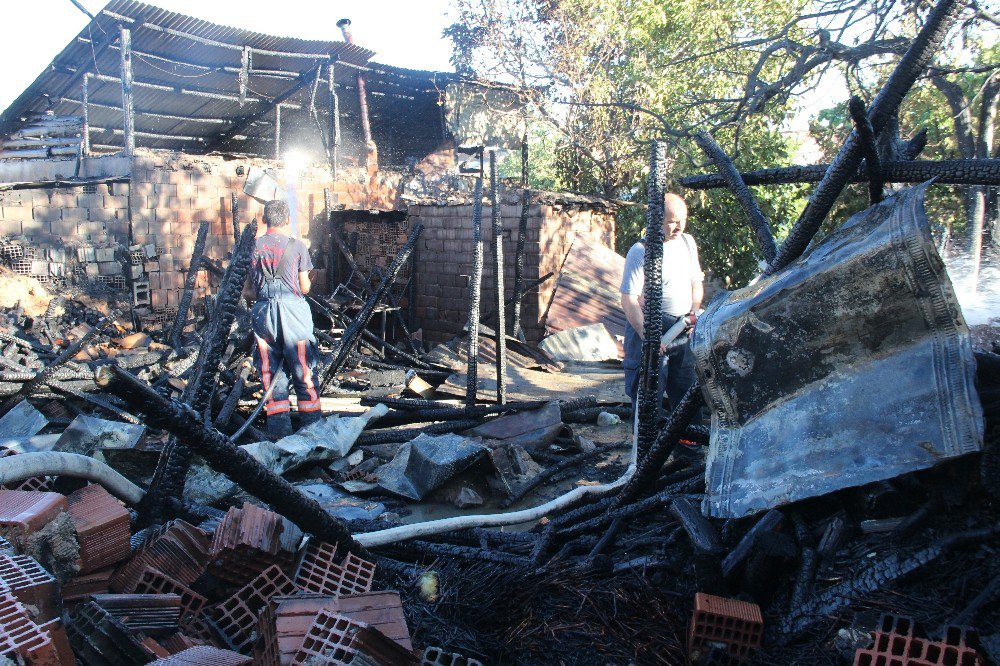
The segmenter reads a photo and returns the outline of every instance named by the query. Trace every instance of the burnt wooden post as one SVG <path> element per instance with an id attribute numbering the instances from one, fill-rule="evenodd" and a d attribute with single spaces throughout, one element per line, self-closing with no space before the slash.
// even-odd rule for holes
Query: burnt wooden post
<path id="1" fill-rule="evenodd" d="M 881 170 L 880 160 L 877 150 L 875 132 L 867 116 L 864 104 L 859 97 L 853 95 L 849 101 L 849 111 L 855 126 L 865 159 L 865 165 L 868 182 L 870 201 L 872 205 L 882 202 L 884 185 Z"/>
<path id="2" fill-rule="evenodd" d="M 523 342 L 525 338 L 521 320 L 524 285 L 524 258 L 528 221 L 529 203 L 528 180 L 528 152 L 527 135 L 523 136 L 521 146 L 521 209 L 518 232 L 515 260 L 513 319 L 511 334 Z"/>
<path id="3" fill-rule="evenodd" d="M 497 391 L 497 402 L 504 405 L 507 399 L 506 390 L 507 359 L 505 313 L 505 297 L 503 273 L 504 266 L 503 243 L 503 232 L 498 192 L 499 188 L 496 163 L 496 151 L 490 151 L 491 204 L 491 217 L 494 242 L 495 304 L 497 311 L 497 325 L 495 329 Z"/>
<path id="4" fill-rule="evenodd" d="M 329 119 L 328 137 L 329 145 L 329 154 L 331 174 L 334 179 L 337 177 L 340 138 L 339 106 L 339 99 L 336 91 L 335 82 L 335 64 L 331 62 L 327 68 L 329 97 L 328 103 Z M 327 210 L 330 210 L 329 205 Z"/>
<path id="5" fill-rule="evenodd" d="M 199 270 L 200 270 L 207 237 L 209 229 L 209 223 L 204 221 L 200 223 L 185 280 L 184 288 L 169 340 L 171 346 L 175 349 L 180 349 L 181 338 L 187 319 L 187 314 L 191 304 Z"/>
<path id="6" fill-rule="evenodd" d="M 917 79 L 924 71 L 942 42 L 963 5 L 955 0 L 940 0 L 927 16 L 924 25 L 872 103 L 867 114 L 874 132 L 877 136 L 897 113 L 903 99 Z M 773 274 L 795 260 L 803 253 L 846 185 L 856 172 L 864 155 L 857 131 L 853 131 L 844 143 L 811 196 L 806 207 L 782 244 L 775 259 L 764 271 L 765 276 Z"/>
<path id="7" fill-rule="evenodd" d="M 130 158 L 134 155 L 135 145 L 134 111 L 132 89 L 132 62 L 131 31 L 121 25 L 119 29 L 120 45 L 120 76 L 122 91 L 124 150 L 125 155 Z"/>
<path id="8" fill-rule="evenodd" d="M 722 178 L 736 197 L 754 232 L 758 246 L 767 262 L 773 261 L 777 250 L 768 219 L 763 214 L 747 185 L 729 157 L 707 132 L 702 131 L 697 133 L 695 138 L 698 145 L 713 162 Z"/>
<path id="9" fill-rule="evenodd" d="M 241 66 L 238 75 L 239 99 L 239 103 L 241 107 L 246 103 L 251 53 L 249 47 L 243 45 L 241 52 Z"/>
<path id="10" fill-rule="evenodd" d="M 274 144 L 274 159 L 280 159 L 280 145 L 281 123 L 281 104 L 275 106 Z"/>
<path id="11" fill-rule="evenodd" d="M 332 293 L 335 284 L 339 284 L 340 278 L 340 265 L 339 252 L 334 250 L 334 222 L 332 218 L 332 195 L 329 188 L 324 188 L 324 205 L 327 224 L 324 252 L 325 251 L 329 261 L 328 287 Z"/>
<path id="12" fill-rule="evenodd" d="M 234 245 L 238 243 L 240 235 L 240 214 L 238 196 L 236 192 L 231 193 L 231 202 L 232 222 L 234 238 Z"/>
<path id="13" fill-rule="evenodd" d="M 662 272 L 664 200 L 666 173 L 666 150 L 664 141 L 655 141 L 652 146 L 650 170 L 647 191 L 648 202 L 644 265 L 644 324 L 640 381 L 638 395 L 638 453 L 643 456 L 651 449 L 659 433 L 659 416 L 662 409 L 662 388 L 660 384 L 660 340 L 662 333 Z"/>
<path id="14" fill-rule="evenodd" d="M 470 406 L 475 405 L 477 398 L 477 370 L 479 343 L 479 318 L 482 272 L 483 266 L 482 225 L 482 198 L 483 178 L 481 169 L 476 181 L 473 197 L 473 265 L 469 285 L 469 294 L 470 310 L 468 324 L 469 334 L 467 356 L 467 386 L 465 403 Z"/>
<path id="15" fill-rule="evenodd" d="M 83 156 L 88 156 L 91 151 L 89 123 L 89 74 L 85 74 L 82 81 L 82 125 L 82 145 L 81 149 Z"/>

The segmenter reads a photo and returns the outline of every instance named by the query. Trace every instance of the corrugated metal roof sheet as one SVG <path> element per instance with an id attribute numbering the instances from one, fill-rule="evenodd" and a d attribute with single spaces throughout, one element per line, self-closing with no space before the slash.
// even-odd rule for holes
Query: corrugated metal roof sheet
<path id="1" fill-rule="evenodd" d="M 598 323 L 603 324 L 613 336 L 623 336 L 626 319 L 620 304 L 621 299 L 620 288 L 624 269 L 625 259 L 606 246 L 586 244 L 578 239 L 573 245 L 562 267 L 545 321 L 546 331 L 550 333 Z"/>
<path id="2" fill-rule="evenodd" d="M 209 144 L 214 137 L 307 78 L 308 82 L 284 104 L 308 107 L 312 90 L 311 80 L 316 67 L 335 60 L 336 83 L 352 86 L 358 66 L 369 70 L 369 90 L 399 86 L 399 81 L 411 79 L 405 86 L 420 90 L 435 86 L 434 78 L 447 80 L 450 75 L 369 64 L 374 51 L 341 41 L 320 41 L 270 35 L 216 24 L 132 0 L 112 0 L 74 39 L 0 117 L 0 133 L 11 133 L 30 115 L 51 111 L 58 115 L 81 115 L 83 73 L 90 73 L 89 92 L 91 128 L 109 128 L 108 132 L 95 131 L 92 135 L 93 144 L 122 145 L 121 86 L 117 79 L 119 70 L 118 25 L 124 25 L 132 30 L 135 123 L 138 146 L 190 150 Z M 228 141 L 225 149 L 247 151 L 252 139 L 273 133 L 273 114 L 238 133 L 251 138 Z M 244 46 L 250 50 L 251 68 L 244 105 L 239 104 L 239 73 Z M 320 92 L 317 101 L 318 111 L 325 116 L 325 99 Z"/>

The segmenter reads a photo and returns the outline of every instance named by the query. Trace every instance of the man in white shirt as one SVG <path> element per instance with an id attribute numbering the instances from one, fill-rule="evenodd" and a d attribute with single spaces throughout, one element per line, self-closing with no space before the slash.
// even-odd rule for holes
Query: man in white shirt
<path id="1" fill-rule="evenodd" d="M 681 318 L 695 313 L 701 305 L 703 295 L 703 276 L 694 239 L 690 234 L 684 233 L 687 219 L 687 207 L 683 199 L 676 194 L 666 193 L 664 201 L 661 317 L 664 332 Z M 626 392 L 635 404 L 637 398 L 644 326 L 643 302 L 645 243 L 641 240 L 632 246 L 627 255 L 621 287 L 622 305 L 627 320 L 624 343 L 625 357 L 623 362 L 626 380 Z M 686 343 L 666 351 L 661 368 L 660 386 L 664 387 L 672 410 L 676 407 L 686 391 L 695 381 L 693 357 Z"/>

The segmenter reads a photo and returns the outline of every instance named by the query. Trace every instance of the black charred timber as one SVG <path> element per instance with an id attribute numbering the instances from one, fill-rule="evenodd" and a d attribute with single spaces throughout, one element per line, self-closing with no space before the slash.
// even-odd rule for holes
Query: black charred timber
<path id="1" fill-rule="evenodd" d="M 835 554 L 839 549 L 845 538 L 849 529 L 849 525 L 847 519 L 844 515 L 836 515 L 831 519 L 824 532 L 817 547 L 817 551 L 822 558 L 828 558 Z"/>
<path id="2" fill-rule="evenodd" d="M 276 439 L 252 425 L 248 425 L 241 438 L 246 438 L 253 442 L 268 441 L 272 441 Z M 240 413 L 233 413 L 230 419 L 231 423 L 229 426 L 233 431 L 241 427 L 246 423 L 246 419 Z"/>
<path id="3" fill-rule="evenodd" d="M 493 239 L 494 260 L 493 267 L 495 282 L 494 288 L 497 317 L 497 323 L 495 330 L 497 393 L 497 403 L 504 404 L 507 400 L 506 380 L 507 376 L 506 317 L 505 308 L 503 234 L 499 197 L 498 193 L 499 185 L 496 164 L 496 151 L 490 151 L 490 180 L 491 216 Z"/>
<path id="4" fill-rule="evenodd" d="M 467 385 L 465 401 L 467 406 L 474 406 L 477 401 L 477 369 L 479 346 L 479 330 L 481 285 L 483 266 L 482 219 L 482 197 L 483 179 L 481 173 L 475 182 L 472 220 L 473 262 L 472 275 L 470 276 L 469 291 L 470 312 L 468 322 L 467 379 Z"/>
<path id="5" fill-rule="evenodd" d="M 598 542 L 593 547 L 588 555 L 588 560 L 592 560 L 603 553 L 614 541 L 624 522 L 623 518 L 619 517 L 614 519 Z"/>
<path id="6" fill-rule="evenodd" d="M 857 599 L 862 599 L 887 586 L 923 568 L 951 549 L 959 545 L 982 541 L 1000 532 L 1000 526 L 967 531 L 946 536 L 927 546 L 908 555 L 896 551 L 870 564 L 857 574 L 823 590 L 801 605 L 793 608 L 777 623 L 774 634 L 774 642 L 782 644 L 794 638 L 825 618 L 835 615 L 842 609 Z"/>
<path id="7" fill-rule="evenodd" d="M 405 362 L 418 369 L 432 369 L 430 365 L 417 357 L 407 352 L 398 349 L 367 330 L 364 330 L 362 334 L 363 339 L 378 347 L 385 353 L 395 357 Z"/>
<path id="8" fill-rule="evenodd" d="M 417 223 L 412 228 L 406 242 L 394 259 L 378 287 L 369 297 L 360 311 L 350 325 L 345 330 L 334 353 L 334 360 L 325 370 L 321 384 L 321 392 L 329 379 L 341 369 L 370 320 L 377 305 L 381 303 L 406 261 L 424 228 L 422 224 Z"/>
<path id="9" fill-rule="evenodd" d="M 867 116 L 864 104 L 858 96 L 852 96 L 849 102 L 849 109 L 862 150 L 865 162 L 865 170 L 868 181 L 870 204 L 875 205 L 883 200 L 884 186 L 879 155 L 877 149 L 875 132 Z"/>
<path id="10" fill-rule="evenodd" d="M 361 434 L 356 441 L 356 445 L 364 445 L 398 443 L 407 442 L 422 434 L 432 435 L 450 433 L 470 429 L 482 423 L 478 420 L 461 420 L 438 423 L 418 428 L 409 428 L 393 430 L 385 430 L 367 431 Z"/>
<path id="11" fill-rule="evenodd" d="M 673 500 L 670 506 L 670 512 L 678 521 L 688 536 L 695 551 L 706 554 L 717 555 L 724 550 L 721 537 L 718 531 L 712 523 L 702 515 L 700 510 L 688 499 L 681 497 Z"/>
<path id="12" fill-rule="evenodd" d="M 647 218 L 645 238 L 644 273 L 644 325 L 638 396 L 638 454 L 641 458 L 650 451 L 657 439 L 659 419 L 662 407 L 662 396 L 659 389 L 660 365 L 660 340 L 662 333 L 662 260 L 664 235 L 663 226 L 666 167 L 665 146 L 663 142 L 657 141 L 652 144 L 647 193 Z"/>
<path id="13" fill-rule="evenodd" d="M 903 160 L 915 160 L 919 154 L 923 151 L 927 144 L 928 140 L 928 133 L 926 127 L 917 132 L 906 144 L 902 149 L 899 156 Z M 883 169 L 884 165 L 885 160 L 883 160 Z"/>
<path id="14" fill-rule="evenodd" d="M 608 524 L 617 518 L 627 519 L 645 512 L 661 508 L 680 495 L 698 492 L 704 489 L 704 479 L 699 476 L 676 483 L 653 495 L 624 507 L 604 514 L 595 518 L 574 524 L 563 529 L 558 533 L 558 537 L 565 539 L 572 538 L 588 533 L 604 525 Z"/>
<path id="15" fill-rule="evenodd" d="M 203 340 L 182 398 L 192 409 L 200 414 L 210 405 L 218 380 L 221 360 L 236 313 L 243 287 L 248 275 L 251 255 L 255 242 L 257 226 L 255 222 L 250 222 L 243 231 L 239 242 L 234 249 L 231 261 L 220 284 L 215 306 L 210 320 L 203 334 Z M 150 486 L 139 507 L 144 520 L 155 522 L 165 518 L 166 499 L 183 497 L 184 484 L 193 452 L 188 446 L 171 438 L 164 447 L 153 475 Z"/>
<path id="16" fill-rule="evenodd" d="M 915 160 L 885 161 L 881 163 L 881 173 L 885 183 L 921 183 L 931 179 L 940 184 L 1000 186 L 1000 159 L 956 159 L 939 161 Z M 757 170 L 740 174 L 747 184 L 754 186 L 820 182 L 830 165 L 821 164 Z M 677 182 L 691 189 L 705 190 L 726 187 L 726 183 L 716 173 L 684 177 Z M 869 179 L 865 169 L 860 169 L 849 179 L 848 183 L 864 183 Z"/>
<path id="17" fill-rule="evenodd" d="M 777 587 L 773 584 L 790 568 L 798 553 L 794 540 L 789 534 L 778 532 L 764 532 L 757 535 L 752 552 L 746 563 L 743 574 L 741 587 L 756 598 L 769 599 Z"/>
<path id="18" fill-rule="evenodd" d="M 683 434 L 683 438 L 689 441 L 706 446 L 710 444 L 710 430 L 708 426 L 704 426 L 693 424 L 687 426 Z"/>
<path id="19" fill-rule="evenodd" d="M 459 559 L 474 560 L 530 569 L 534 569 L 534 564 L 531 558 L 507 553 L 502 551 L 476 548 L 439 543 L 434 543 L 423 541 L 406 541 L 384 547 L 387 551 L 397 556 L 404 554 L 411 556 L 449 557 Z"/>
<path id="20" fill-rule="evenodd" d="M 54 379 L 60 366 L 70 360 L 95 336 L 102 331 L 105 325 L 111 321 L 108 317 L 104 317 L 93 327 L 59 354 L 50 364 L 32 378 L 21 385 L 16 393 L 12 394 L 0 407 L 0 416 L 5 414 L 19 403 L 22 396 L 30 395 L 35 391 L 48 384 Z"/>
<path id="21" fill-rule="evenodd" d="M 582 464 L 593 458 L 625 446 L 624 442 L 600 445 L 593 450 L 577 454 L 545 470 L 527 482 L 521 485 L 507 498 L 499 502 L 500 508 L 505 509 L 521 499 L 532 490 L 559 473 Z"/>
<path id="22" fill-rule="evenodd" d="M 811 597 L 820 559 L 816 549 L 809 547 L 801 548 L 799 565 L 790 600 L 789 608 L 795 608 L 801 606 Z"/>
<path id="23" fill-rule="evenodd" d="M 231 209 L 234 247 L 239 241 L 241 232 L 240 229 L 240 212 L 237 192 L 233 192 L 231 195 Z"/>
<path id="24" fill-rule="evenodd" d="M 525 288 L 523 283 L 524 277 L 525 247 L 527 236 L 529 205 L 528 176 L 528 152 L 527 135 L 522 137 L 521 150 L 521 210 L 519 222 L 515 262 L 513 317 L 511 335 L 523 342 L 525 338 L 521 323 L 522 300 Z"/>
<path id="25" fill-rule="evenodd" d="M 133 369 L 159 364 L 169 359 L 170 355 L 174 353 L 171 349 L 161 352 L 147 352 L 147 353 L 116 357 L 113 362 L 124 369 Z"/>
<path id="26" fill-rule="evenodd" d="M 547 552 L 553 540 L 555 533 L 554 527 L 550 524 L 545 527 L 541 533 L 536 537 L 536 541 L 531 553 L 533 564 L 537 567 L 541 566 Z"/>
<path id="27" fill-rule="evenodd" d="M 218 431 L 204 426 L 200 414 L 188 405 L 162 396 L 145 383 L 129 373 L 113 366 L 104 366 L 97 372 L 97 382 L 105 389 L 124 399 L 132 409 L 145 415 L 147 425 L 165 430 L 197 452 L 217 471 L 224 474 L 250 494 L 256 497 L 293 522 L 304 531 L 330 543 L 338 545 L 338 550 L 353 552 L 361 558 L 371 559 L 366 550 L 354 540 L 342 522 L 329 514 L 315 501 L 302 493 L 286 480 L 272 472 Z"/>
<path id="28" fill-rule="evenodd" d="M 170 345 L 175 349 L 179 349 L 181 345 L 181 338 L 187 319 L 187 315 L 189 311 L 206 242 L 209 229 L 209 223 L 204 221 L 200 223 L 185 280 L 184 288 L 170 335 Z M 234 193 L 233 198 L 234 206 L 236 199 Z M 234 221 L 236 217 L 234 208 Z"/>
<path id="29" fill-rule="evenodd" d="M 686 431 L 691 422 L 700 411 L 704 401 L 700 386 L 696 383 L 685 394 L 677 408 L 670 415 L 666 424 L 650 449 L 638 462 L 636 471 L 614 498 L 613 508 L 618 509 L 637 499 L 655 480 L 680 438 Z"/>
<path id="30" fill-rule="evenodd" d="M 985 605 L 993 601 L 1000 593 L 1000 575 L 996 575 L 990 581 L 963 610 L 952 619 L 948 624 L 952 626 L 975 626 L 975 619 L 980 609 Z"/>
<path id="31" fill-rule="evenodd" d="M 141 424 L 140 420 L 136 417 L 108 401 L 98 396 L 89 394 L 71 387 L 65 385 L 56 381 L 47 384 L 55 391 L 69 395 L 81 400 L 89 403 L 111 414 L 121 421 L 134 424 Z"/>
<path id="32" fill-rule="evenodd" d="M 234 412 L 237 407 L 251 369 L 249 365 L 244 365 L 223 404 L 214 422 L 216 427 L 219 428 L 226 426 L 229 422 Z"/>
<path id="33" fill-rule="evenodd" d="M 940 498 L 935 496 L 930 498 L 922 504 L 912 513 L 900 522 L 893 532 L 893 536 L 897 538 L 904 536 L 917 529 L 933 515 L 935 514 L 941 502 Z"/>
<path id="34" fill-rule="evenodd" d="M 959 0 L 940 0 L 928 14 L 923 26 L 872 103 L 868 114 L 875 136 L 879 134 L 897 113 L 903 99 L 917 79 L 924 71 L 941 44 L 963 5 Z M 863 153 L 858 135 L 855 130 L 848 137 L 811 196 L 807 205 L 780 248 L 776 257 L 763 272 L 766 277 L 785 267 L 800 256 L 809 244 L 845 187 L 859 168 Z"/>
<path id="35" fill-rule="evenodd" d="M 769 221 L 761 211 L 751 191 L 740 175 L 732 161 L 709 133 L 701 131 L 696 134 L 695 139 L 700 148 L 714 163 L 720 175 L 736 198 L 754 232 L 758 247 L 767 262 L 772 262 L 777 252 L 777 248 L 771 230 Z"/>
<path id="36" fill-rule="evenodd" d="M 727 579 L 732 577 L 751 554 L 760 535 L 776 531 L 782 525 L 784 517 L 777 509 L 771 509 L 762 516 L 738 543 L 736 547 L 722 560 L 722 573 Z"/>
<path id="37" fill-rule="evenodd" d="M 62 368 L 52 373 L 51 372 L 49 384 L 53 381 L 92 379 L 92 373 L 84 370 L 79 370 Z M 33 380 L 40 375 L 42 371 L 35 372 L 29 371 L 18 372 L 10 371 L 0 371 L 0 381 L 5 382 L 28 382 Z"/>

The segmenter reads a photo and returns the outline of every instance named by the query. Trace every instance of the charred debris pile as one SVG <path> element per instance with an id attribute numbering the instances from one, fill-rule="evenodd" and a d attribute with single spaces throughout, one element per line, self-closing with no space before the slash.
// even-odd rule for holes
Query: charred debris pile
<path id="1" fill-rule="evenodd" d="M 768 265 L 756 284 L 716 297 L 691 336 L 700 381 L 669 414 L 655 392 L 660 345 L 648 345 L 633 434 L 626 433 L 630 410 L 586 396 L 563 400 L 512 400 L 506 395 L 508 366 L 557 371 L 559 366 L 506 332 L 503 303 L 493 304 L 493 318 L 481 314 L 477 274 L 470 282 L 470 327 L 465 337 L 428 352 L 411 343 L 388 344 L 368 328 L 422 229 L 416 224 L 403 250 L 379 276 L 363 276 L 332 299 L 317 299 L 323 396 L 358 398 L 367 411 L 335 413 L 287 438 L 272 442 L 259 428 L 262 391 L 249 365 L 249 331 L 239 299 L 256 225 L 242 229 L 208 312 L 189 321 L 190 298 L 160 331 L 137 331 L 124 310 L 99 310 L 70 292 L 35 311 L 10 307 L 0 323 L 0 437 L 0 655 L 16 664 L 527 664 L 732 663 L 979 664 L 1000 659 L 1000 520 L 1000 349 L 975 349 L 929 233 L 922 185 L 884 195 L 885 182 L 907 169 L 879 169 L 880 162 L 911 163 L 923 175 L 938 167 L 915 160 L 922 141 L 885 141 L 897 154 L 880 156 L 873 139 L 890 129 L 899 104 L 952 23 L 959 3 L 941 0 L 880 94 L 868 106 L 854 101 L 856 127 L 818 185 L 803 215 L 779 247 L 740 173 L 708 134 L 697 139 L 743 207 Z M 665 147 L 653 145 L 647 226 L 646 304 L 658 301 Z M 812 238 L 847 182 L 868 180 L 873 204 L 815 243 Z M 964 184 L 1000 184 L 986 171 L 964 164 L 947 177 Z M 419 519 L 423 499 L 445 497 L 454 507 L 437 520 Z M 592 441 L 578 425 L 620 421 L 618 436 Z M 476 205 L 477 268 L 482 266 L 481 209 Z M 659 340 L 657 317 L 646 316 L 645 340 Z"/>

